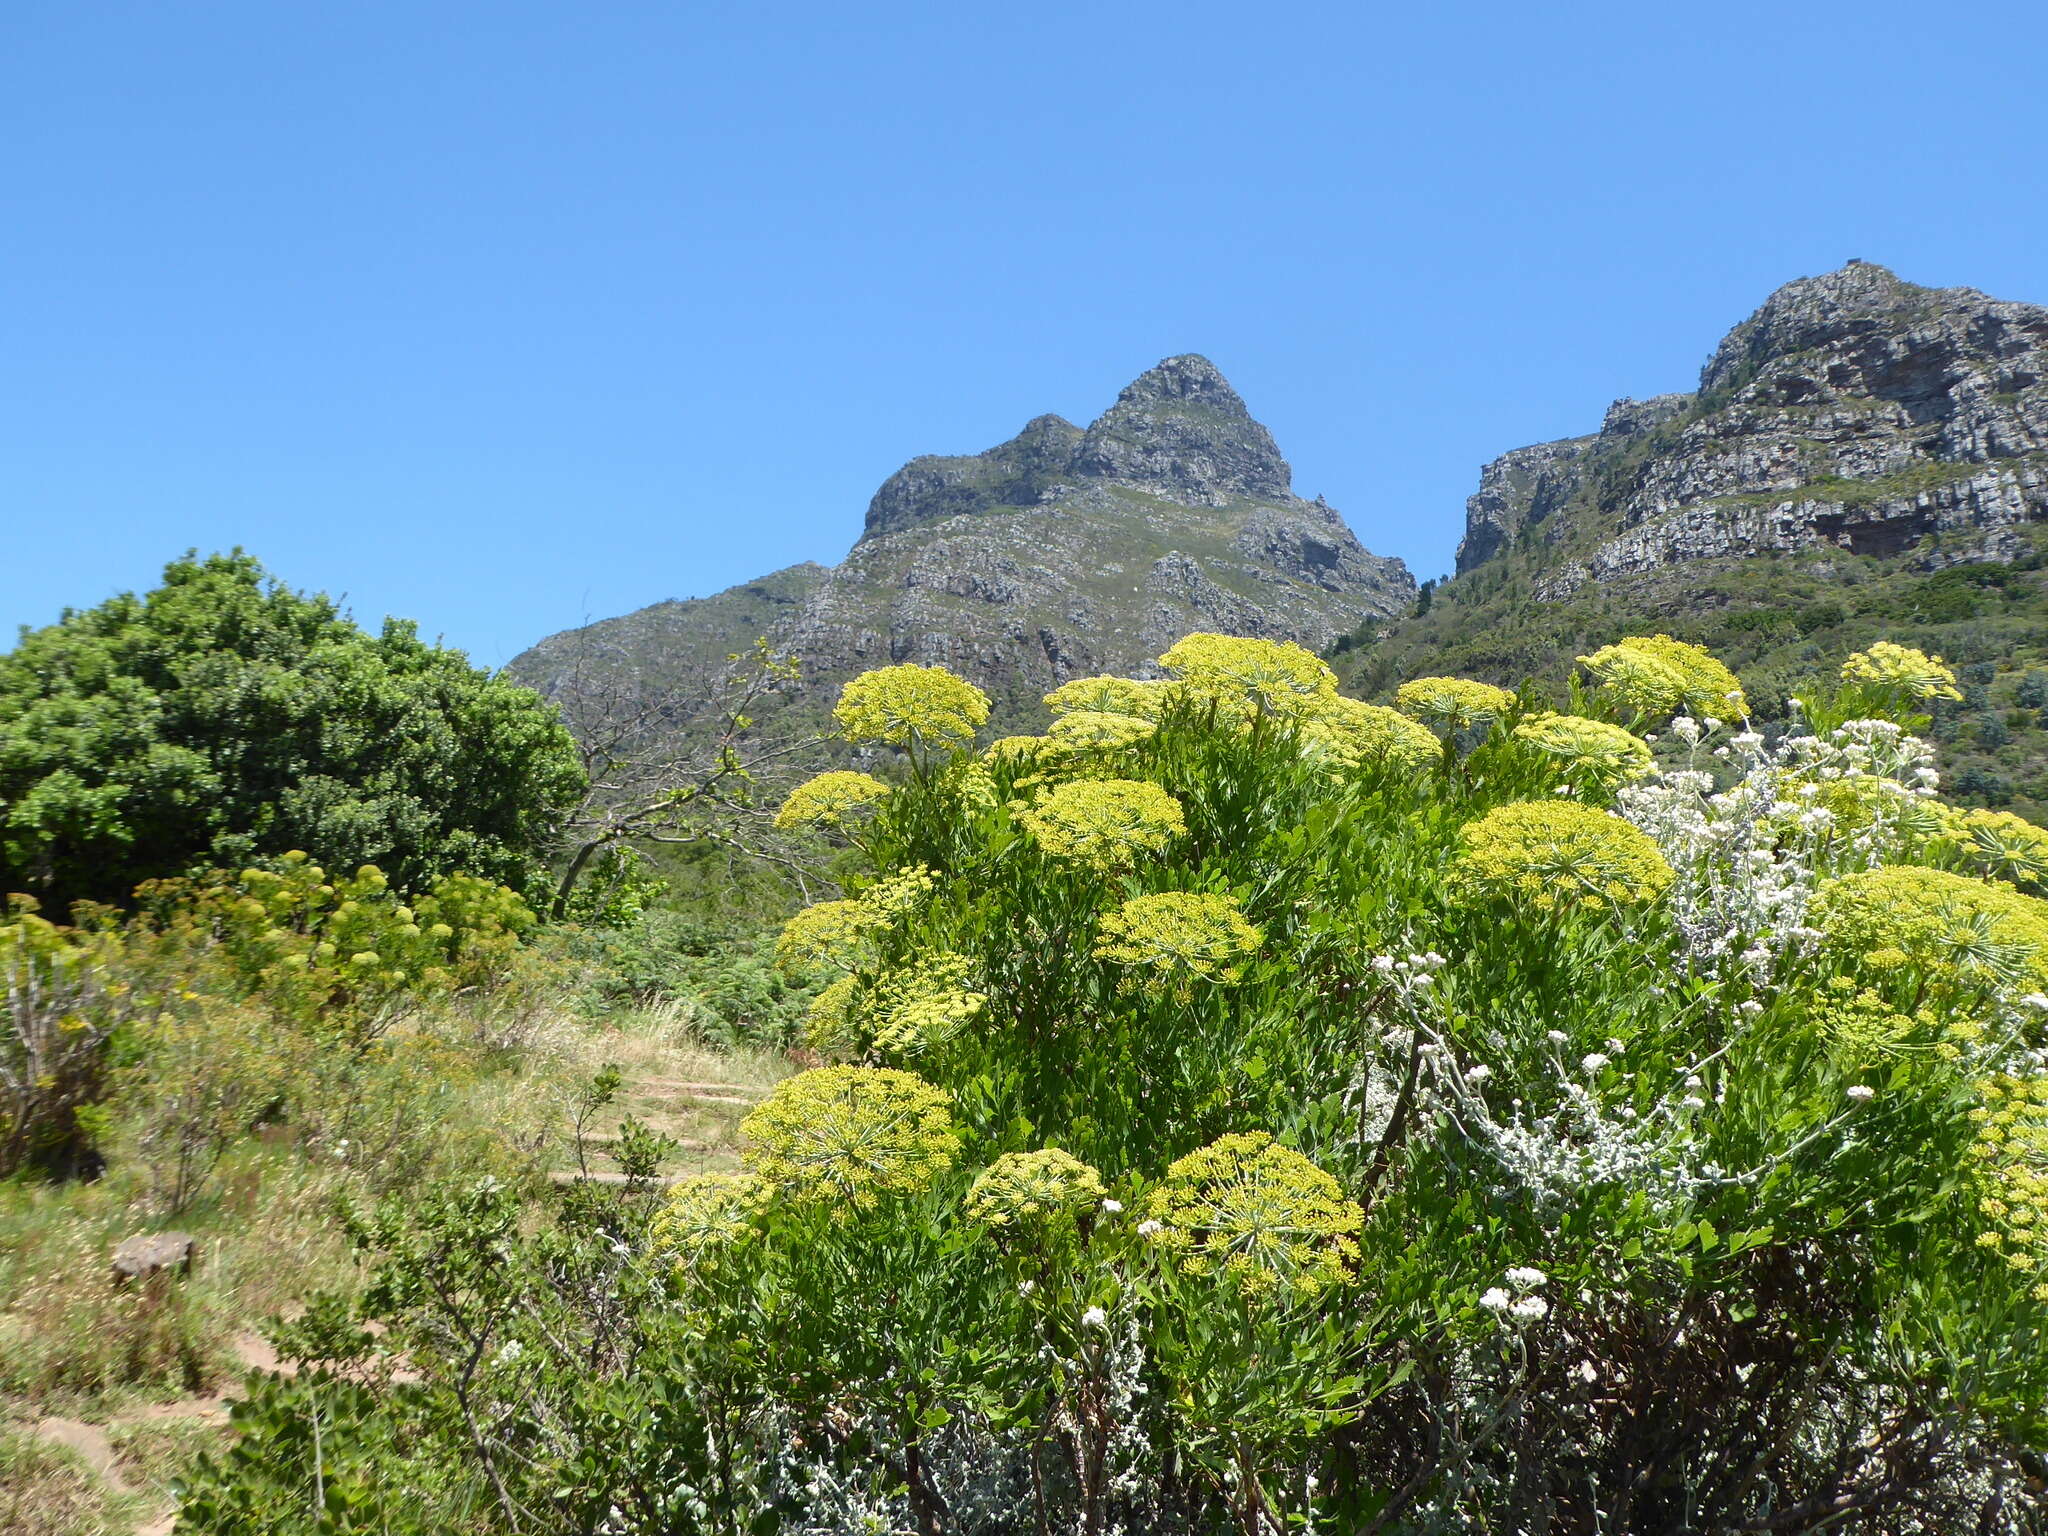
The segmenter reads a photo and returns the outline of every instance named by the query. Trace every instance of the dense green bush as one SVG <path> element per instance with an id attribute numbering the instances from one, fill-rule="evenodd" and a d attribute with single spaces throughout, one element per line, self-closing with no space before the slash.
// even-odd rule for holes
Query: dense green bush
<path id="1" fill-rule="evenodd" d="M 461 653 L 422 642 L 410 624 L 388 620 L 380 636 L 366 635 L 328 600 L 269 583 L 255 560 L 239 554 L 173 561 L 156 591 L 118 597 L 23 636 L 0 660 L 0 891 L 27 891 L 58 912 L 80 899 L 121 903 L 141 881 L 298 848 L 315 849 L 341 867 L 375 862 L 406 887 L 458 869 L 521 886 L 532 876 L 561 811 L 582 789 L 579 757 L 553 710 L 530 691 L 471 667 Z"/>
<path id="2" fill-rule="evenodd" d="M 1162 658 L 1176 682 L 1067 684 L 1052 732 L 968 749 L 974 714 L 956 679 L 891 668 L 851 690 L 850 729 L 909 746 L 909 773 L 882 793 L 837 781 L 791 797 L 867 862 L 850 895 L 799 912 L 776 944 L 779 963 L 822 984 L 806 1029 L 833 1064 L 788 1079 L 747 1121 L 747 1170 L 689 1177 L 662 1196 L 576 1189 L 539 1229 L 489 1180 L 389 1207 L 355 1227 L 372 1279 L 358 1317 L 316 1309 L 290 1345 L 313 1369 L 263 1391 L 236 1456 L 198 1476 L 185 1516 L 195 1531 L 1135 1533 L 2024 1531 L 2044 1528 L 2032 1470 L 2048 1443 L 2048 901 L 2048 833 L 1944 805 L 1927 749 L 1891 718 L 1826 719 L 1848 699 L 1910 712 L 1954 678 L 1903 648 L 1856 657 L 1804 731 L 1772 744 L 1734 719 L 1742 688 L 1705 653 L 1658 636 L 1598 651 L 1568 723 L 1503 690 L 1438 678 L 1402 690 L 1410 716 L 1337 698 L 1327 670 L 1293 647 L 1196 635 Z M 321 1401 L 339 1469 L 316 1511 Z"/>

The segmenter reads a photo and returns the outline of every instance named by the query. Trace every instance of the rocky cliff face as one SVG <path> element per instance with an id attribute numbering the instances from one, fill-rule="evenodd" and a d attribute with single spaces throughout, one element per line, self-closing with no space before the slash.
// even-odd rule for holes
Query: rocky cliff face
<path id="1" fill-rule="evenodd" d="M 1615 403 L 1598 434 L 1514 451 L 1485 468 L 1457 561 L 1461 575 L 1517 551 L 1547 568 L 1533 595 L 1555 601 L 1586 585 L 1642 576 L 1668 567 L 1773 552 L 1836 550 L 1909 560 L 1923 567 L 2016 558 L 2026 545 L 2018 530 L 2048 514 L 2048 309 L 1993 300 L 1973 290 L 1920 288 L 1873 264 L 1857 262 L 1831 273 L 1786 284 L 1722 341 L 1703 369 L 1698 393 Z"/>
<path id="2" fill-rule="evenodd" d="M 758 635 L 801 659 L 813 703 L 859 670 L 902 660 L 946 665 L 979 682 L 1014 716 L 1065 678 L 1104 671 L 1140 675 L 1175 638 L 1199 629 L 1283 639 L 1321 648 L 1364 622 L 1390 619 L 1411 607 L 1415 584 L 1401 561 L 1371 556 L 1333 508 L 1293 496 L 1289 468 L 1269 434 L 1212 364 L 1194 355 L 1168 359 L 1134 381 L 1086 431 L 1052 415 L 1035 418 L 1014 439 L 978 455 L 916 458 L 882 484 L 869 506 L 862 538 L 838 567 L 801 566 L 696 602 L 669 603 L 549 638 L 512 662 L 513 673 L 552 694 L 570 686 L 595 653 L 654 687 L 688 689 Z"/>

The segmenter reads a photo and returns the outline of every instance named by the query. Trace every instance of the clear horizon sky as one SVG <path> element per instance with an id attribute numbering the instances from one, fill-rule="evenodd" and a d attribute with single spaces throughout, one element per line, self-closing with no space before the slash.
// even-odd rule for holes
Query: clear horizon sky
<path id="1" fill-rule="evenodd" d="M 1512 447 L 1595 429 L 1609 400 L 1690 388 L 1713 343 L 1780 283 L 1864 257 L 1916 281 L 2048 304 L 2048 15 L 2022 3 L 1443 4 L 703 5 L 357 0 L 348 6 L 11 0 L 0 23 L 0 637 L 153 581 L 178 552 L 245 545 L 291 586 L 343 595 L 366 626 L 398 613 L 496 667 L 549 631 L 846 552 L 875 486 L 912 455 L 980 451 L 1046 410 L 1085 424 L 1161 356 L 1196 350 L 1218 363 L 1289 456 L 1300 495 L 1326 494 L 1368 545 L 1431 577 L 1448 570 L 1480 464 Z"/>

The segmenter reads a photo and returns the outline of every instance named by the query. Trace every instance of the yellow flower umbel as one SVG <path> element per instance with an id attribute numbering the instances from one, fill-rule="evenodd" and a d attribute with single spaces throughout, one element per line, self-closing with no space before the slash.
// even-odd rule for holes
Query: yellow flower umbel
<path id="1" fill-rule="evenodd" d="M 872 1210 L 885 1198 L 918 1194 L 929 1187 L 951 1167 L 959 1148 L 947 1094 L 913 1075 L 896 1069 L 840 1066 L 813 1069 L 786 1080 L 742 1122 L 747 1167 L 797 1200 L 843 1204 L 861 1212 Z"/>
<path id="2" fill-rule="evenodd" d="M 965 956 L 944 952 L 926 955 L 882 977 L 860 1010 L 872 1026 L 874 1046 L 882 1050 L 910 1055 L 943 1043 L 982 1012 L 988 1000 L 986 994 L 968 989 L 973 964 Z"/>
<path id="3" fill-rule="evenodd" d="M 876 882 L 857 898 L 825 901 L 800 910 L 786 922 L 774 946 L 778 965 L 784 970 L 797 971 L 818 967 L 849 970 L 872 958 L 874 937 L 916 908 L 936 887 L 936 878 L 929 869 L 918 867 L 898 871 Z"/>
<path id="4" fill-rule="evenodd" d="M 1983 873 L 2025 887 L 2048 888 L 2048 831 L 2012 813 L 1978 809 L 1962 814 L 1957 831 L 1965 854 Z"/>
<path id="5" fill-rule="evenodd" d="M 1582 717 L 1545 712 L 1533 716 L 1514 727 L 1513 736 L 1553 759 L 1563 780 L 1578 788 L 1607 792 L 1651 772 L 1653 755 L 1647 742 L 1619 726 Z"/>
<path id="6" fill-rule="evenodd" d="M 887 785 L 865 772 L 835 771 L 820 774 L 794 789 L 784 801 L 773 823 L 779 830 L 790 830 L 803 827 L 834 827 L 842 825 L 853 812 L 872 805 L 891 793 Z"/>
<path id="7" fill-rule="evenodd" d="M 2025 991 L 2048 987 L 2048 902 L 2024 895 L 2010 885 L 1918 866 L 1898 865 L 1840 875 L 1821 884 L 1809 909 L 1809 922 L 1823 932 L 1828 949 L 1880 972 L 1911 966 L 1930 979 L 1963 986 L 1991 985 Z"/>
<path id="8" fill-rule="evenodd" d="M 850 1044 L 853 1031 L 852 1011 L 859 985 L 858 978 L 850 974 L 839 977 L 816 994 L 807 1008 L 804 1017 L 805 1041 L 814 1049 L 835 1050 Z"/>
<path id="9" fill-rule="evenodd" d="M 1180 803 L 1155 784 L 1145 781 L 1111 779 L 1075 782 L 1055 788 L 1019 818 L 1048 856 L 1105 871 L 1120 871 L 1163 854 L 1174 838 L 1186 835 L 1186 824 Z"/>
<path id="10" fill-rule="evenodd" d="M 1098 1170 L 1055 1147 L 1036 1151 L 1003 1154 L 974 1180 L 964 1205 L 968 1218 L 989 1228 L 1046 1227 L 1073 1221 L 1094 1211 L 1108 1193 Z"/>
<path id="11" fill-rule="evenodd" d="M 878 742 L 901 746 L 955 746 L 969 742 L 989 718 L 989 700 L 983 691 L 944 668 L 905 663 L 872 670 L 845 683 L 834 714 L 847 741 Z"/>
<path id="12" fill-rule="evenodd" d="M 1091 712 L 1133 716 L 1156 721 L 1177 693 L 1177 685 L 1161 680 L 1138 680 L 1109 676 L 1092 676 L 1071 680 L 1044 696 L 1044 703 L 1057 715 Z"/>
<path id="13" fill-rule="evenodd" d="M 1114 751 L 1128 748 L 1148 739 L 1157 732 L 1158 726 L 1153 720 L 1130 714 L 1080 710 L 1063 715 L 1051 725 L 1049 734 L 1052 740 L 1070 751 Z"/>
<path id="14" fill-rule="evenodd" d="M 1464 851 L 1452 871 L 1453 890 L 1466 898 L 1502 897 L 1545 911 L 1575 908 L 1594 910 L 1648 903 L 1662 895 L 1675 876 L 1653 841 L 1637 827 L 1604 811 L 1566 801 L 1537 801 L 1502 805 L 1461 829 Z"/>
<path id="15" fill-rule="evenodd" d="M 1230 897 L 1224 895 L 1169 892 L 1134 897 L 1101 920 L 1094 955 L 1114 963 L 1151 970 L 1150 982 L 1163 986 L 1199 980 L 1228 984 L 1242 979 L 1242 966 L 1236 962 L 1256 952 L 1263 938 Z"/>
<path id="16" fill-rule="evenodd" d="M 1663 717 L 1683 710 L 1706 718 L 1733 719 L 1745 717 L 1749 707 L 1737 677 L 1705 649 L 1662 635 L 1631 637 L 1577 659 L 1596 677 L 1603 691 L 1636 716 Z"/>
<path id="17" fill-rule="evenodd" d="M 1282 1291 L 1307 1300 L 1346 1280 L 1359 1253 L 1356 1237 L 1364 1218 L 1358 1206 L 1345 1198 L 1336 1180 L 1299 1153 L 1278 1144 L 1263 1132 L 1228 1135 L 1172 1163 L 1162 1184 L 1148 1197 L 1146 1216 L 1158 1224 L 1151 1239 L 1172 1255 L 1180 1272 L 1199 1277 L 1221 1277 L 1252 1299 Z"/>
<path id="18" fill-rule="evenodd" d="M 653 1250 L 672 1264 L 681 1279 L 715 1272 L 734 1249 L 759 1234 L 757 1219 L 772 1194 L 769 1184 L 753 1174 L 710 1172 L 682 1179 L 672 1186 L 650 1229 Z"/>
<path id="19" fill-rule="evenodd" d="M 1216 704 L 1226 712 L 1251 717 L 1263 714 L 1294 720 L 1313 715 L 1336 691 L 1336 676 L 1316 655 L 1295 644 L 1196 632 L 1182 639 L 1159 658 L 1191 698 Z"/>
<path id="20" fill-rule="evenodd" d="M 842 899 L 816 903 L 797 912 L 785 924 L 775 943 L 777 965 L 787 971 L 799 971 L 815 967 L 850 969 L 867 955 L 872 936 L 884 923 L 877 913 L 859 900 Z"/>
<path id="21" fill-rule="evenodd" d="M 1956 1055 L 1954 1045 L 1940 1040 L 1941 1027 L 1933 1015 L 1901 1013 L 1876 991 L 1858 989 L 1851 979 L 1837 976 L 1829 979 L 1811 1015 L 1830 1045 L 1830 1052 L 1840 1065 L 1853 1070 L 1877 1066 L 1889 1059 L 1932 1048 Z"/>
<path id="22" fill-rule="evenodd" d="M 1941 699 L 1956 701 L 1962 699 L 1955 674 L 1937 657 L 1889 641 L 1879 641 L 1865 651 L 1852 654 L 1844 661 L 1840 675 L 1845 682 L 1898 691 L 1918 701 Z"/>
<path id="23" fill-rule="evenodd" d="M 2003 1074 L 1976 1084 L 1981 1103 L 1970 1115 L 1978 1130 L 1972 1149 L 1985 1185 L 1978 1209 L 1989 1220 L 1977 1243 L 2000 1253 L 2011 1269 L 2036 1277 L 2032 1292 L 2036 1301 L 2048 1301 L 2048 1278 L 2041 1274 L 2048 1255 L 2048 1077 L 2019 1078 Z"/>
<path id="24" fill-rule="evenodd" d="M 1342 767 L 1414 772 L 1430 769 L 1442 759 L 1443 745 L 1431 731 L 1397 710 L 1333 694 L 1306 722 L 1303 735 L 1309 750 Z"/>
<path id="25" fill-rule="evenodd" d="M 1405 715 L 1452 733 L 1495 722 L 1511 711 L 1517 700 L 1511 691 L 1473 680 L 1451 677 L 1424 677 L 1404 683 L 1396 690 L 1396 708 Z"/>

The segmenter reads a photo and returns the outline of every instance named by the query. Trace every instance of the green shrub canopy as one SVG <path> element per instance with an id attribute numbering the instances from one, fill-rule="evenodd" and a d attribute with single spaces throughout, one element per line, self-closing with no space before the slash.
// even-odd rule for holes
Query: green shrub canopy
<path id="1" fill-rule="evenodd" d="M 573 743 L 552 709 L 530 691 L 472 667 L 460 652 L 420 641 L 412 624 L 388 619 L 380 636 L 367 635 L 324 596 L 300 594 L 267 579 L 258 561 L 239 553 L 173 561 L 156 591 L 122 595 L 23 636 L 0 660 L 0 891 L 24 891 L 61 910 L 79 899 L 123 902 L 139 882 L 207 864 L 238 865 L 257 855 L 309 849 L 340 868 L 372 862 L 409 887 L 458 868 L 495 881 L 522 884 L 582 775 Z"/>

